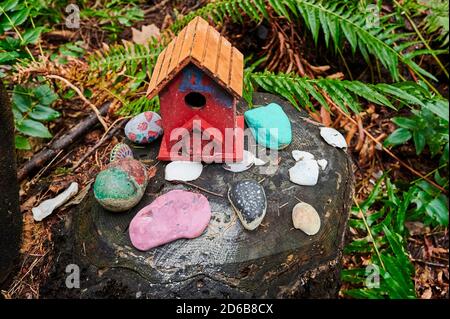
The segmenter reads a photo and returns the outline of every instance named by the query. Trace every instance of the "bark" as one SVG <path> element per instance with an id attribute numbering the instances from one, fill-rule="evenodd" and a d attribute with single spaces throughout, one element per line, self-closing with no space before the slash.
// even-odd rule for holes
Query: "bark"
<path id="1" fill-rule="evenodd" d="M 275 101 L 282 106 L 290 118 L 293 131 L 293 143 L 279 153 L 281 159 L 277 171 L 270 175 L 261 175 L 258 166 L 237 174 L 222 169 L 221 164 L 206 165 L 200 178 L 192 182 L 197 186 L 170 183 L 164 180 L 164 166 L 168 163 L 160 163 L 156 174 L 151 180 L 142 201 L 129 212 L 119 213 L 107 212 L 98 205 L 91 192 L 74 214 L 72 236 L 67 236 L 71 250 L 69 259 L 82 267 L 81 289 L 75 297 L 97 297 L 198 298 L 336 298 L 339 288 L 339 275 L 344 234 L 350 208 L 353 188 L 353 177 L 350 158 L 345 151 L 328 145 L 321 137 L 318 126 L 287 102 L 269 94 L 257 93 L 254 98 L 255 104 L 267 104 Z M 158 196 L 174 188 L 203 193 L 208 199 L 212 208 L 212 218 L 205 232 L 197 239 L 183 239 L 143 252 L 133 248 L 128 235 L 129 222 L 139 210 L 150 203 Z M 268 203 L 267 213 L 261 225 L 254 231 L 245 230 L 228 202 L 226 195 L 229 183 L 239 179 L 253 179 L 259 181 L 265 190 Z M 295 163 L 290 152 L 295 149 L 309 151 L 319 159 L 325 158 L 329 161 L 326 170 L 321 172 L 317 186 L 300 186 L 289 181 L 288 169 Z M 313 237 L 293 228 L 291 213 L 293 208 L 300 200 L 312 204 L 319 213 L 322 224 L 319 233 Z M 134 149 L 136 157 L 155 159 L 159 148 L 157 143 L 147 147 Z M 52 285 L 60 285 L 59 281 L 52 277 Z M 53 289 L 48 287 L 47 291 L 51 297 Z M 247 107 L 241 103 L 241 110 Z"/>
<path id="2" fill-rule="evenodd" d="M 22 217 L 20 213 L 19 200 L 19 188 L 17 178 L 16 156 L 15 151 L 13 115 L 8 95 L 1 81 L 0 82 L 0 154 L 1 158 L 0 163 L 0 242 L 0 287 L 8 276 L 19 253 L 21 239 Z"/>

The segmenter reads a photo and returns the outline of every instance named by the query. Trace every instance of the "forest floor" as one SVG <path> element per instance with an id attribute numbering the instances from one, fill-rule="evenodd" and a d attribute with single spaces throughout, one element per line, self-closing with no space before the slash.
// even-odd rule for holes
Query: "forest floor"
<path id="1" fill-rule="evenodd" d="M 40 288 L 46 280 L 53 264 L 58 262 L 58 257 L 53 254 L 55 244 L 53 230 L 65 222 L 65 218 L 83 198 L 88 192 L 97 173 L 107 165 L 111 149 L 124 139 L 122 131 L 107 139 L 99 146 L 95 144 L 105 135 L 104 129 L 98 125 L 87 134 L 75 142 L 67 150 L 62 150 L 48 163 L 21 182 L 20 196 L 24 225 L 24 232 L 21 253 L 21 264 L 16 276 L 11 279 L 10 286 L 1 293 L 6 298 L 40 298 Z M 331 125 L 345 132 L 350 154 L 354 162 L 355 180 L 355 196 L 357 200 L 364 200 L 369 195 L 382 172 L 389 171 L 392 179 L 410 181 L 418 178 L 401 164 L 403 162 L 421 172 L 430 172 L 435 166 L 434 162 L 415 155 L 414 147 L 408 145 L 402 146 L 396 150 L 397 159 L 379 149 L 365 135 L 361 128 L 380 138 L 386 137 L 396 129 L 390 119 L 396 115 L 395 111 L 368 103 L 367 109 L 354 118 L 360 126 L 356 126 L 347 118 L 338 114 L 311 113 L 312 118 L 327 125 Z M 425 299 L 449 297 L 449 240 L 448 229 L 441 227 L 433 228 L 420 222 L 409 222 L 407 226 L 410 232 L 407 245 L 410 256 L 415 268 L 414 283 L 417 297 Z M 40 44 L 44 49 L 52 49 L 64 43 L 82 41 L 87 52 L 92 52 L 103 47 L 109 42 L 107 31 L 98 27 L 96 19 L 83 21 L 81 28 L 75 31 L 65 29 L 61 25 L 45 35 Z M 144 19 L 133 24 L 136 29 L 153 24 L 162 30 L 172 23 L 174 10 L 180 13 L 186 13 L 203 5 L 202 1 L 163 1 L 156 5 L 149 4 L 142 7 L 145 12 Z M 49 125 L 56 138 L 81 121 L 92 109 L 80 98 L 60 99 L 56 108 L 63 115 Z M 57 213 L 39 223 L 34 222 L 30 209 L 45 199 L 53 197 L 63 190 L 73 181 L 79 182 L 81 191 L 71 202 L 59 209 Z M 302 40 L 297 48 L 303 51 L 303 64 L 308 65 L 310 70 L 326 71 L 327 76 L 342 78 L 345 67 L 341 61 L 326 53 L 320 52 L 307 47 L 301 47 Z M 222 31 L 229 36 L 231 42 L 247 55 L 260 53 L 262 40 L 255 35 L 255 25 L 241 25 L 227 24 L 227 28 Z M 19 168 L 45 145 L 39 138 L 31 141 L 32 149 L 28 151 L 19 151 Z M 366 265 L 368 261 L 363 255 L 350 255 L 343 256 L 344 268 L 353 268 Z M 356 60 L 349 65 L 355 75 L 364 73 L 364 61 Z M 128 27 L 118 35 L 118 41 L 124 40 L 133 41 L 132 28 Z M 119 117 L 110 112 L 103 118 L 110 125 L 117 125 Z M 346 235 L 346 241 L 350 242 L 358 233 L 350 227 Z M 443 95 L 447 95 L 448 85 L 444 84 L 439 88 Z M 344 283 L 342 290 L 351 288 L 351 283 Z M 83 158 L 88 152 L 92 152 L 90 156 Z M 276 55 L 271 55 L 272 59 L 276 59 Z M 288 58 L 280 54 L 280 58 Z M 370 76 L 366 73 L 362 78 Z"/>

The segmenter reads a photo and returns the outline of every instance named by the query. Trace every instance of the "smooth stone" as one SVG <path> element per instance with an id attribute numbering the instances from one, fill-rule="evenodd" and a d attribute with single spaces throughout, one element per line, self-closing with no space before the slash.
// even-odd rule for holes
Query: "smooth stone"
<path id="1" fill-rule="evenodd" d="M 318 164 L 316 160 L 303 160 L 296 163 L 293 167 L 289 169 L 290 180 L 294 183 L 301 185 L 308 186 L 312 186 L 317 184 L 319 173 L 319 168 Z"/>
<path id="2" fill-rule="evenodd" d="M 137 160 L 130 158 L 115 160 L 108 165 L 107 168 L 100 172 L 97 176 L 94 183 L 94 195 L 99 204 L 109 211 L 118 212 L 129 210 L 139 202 L 144 194 L 148 181 L 148 175 L 145 166 Z"/>
<path id="3" fill-rule="evenodd" d="M 319 159 L 321 160 L 317 160 L 317 162 L 321 169 L 324 170 L 326 169 L 328 162 L 326 159 Z"/>
<path id="4" fill-rule="evenodd" d="M 247 170 L 253 166 L 255 159 L 255 158 L 254 154 L 244 149 L 243 154 L 243 159 L 241 162 L 233 163 L 224 163 L 223 166 L 224 169 L 230 171 L 237 173 L 238 172 L 242 172 Z"/>
<path id="5" fill-rule="evenodd" d="M 121 159 L 128 158 L 133 158 L 133 153 L 131 149 L 127 144 L 123 143 L 118 143 L 118 144 L 114 146 L 115 147 L 111 150 L 110 157 L 110 162 Z"/>
<path id="6" fill-rule="evenodd" d="M 321 127 L 320 130 L 320 134 L 325 141 L 329 144 L 335 147 L 340 148 L 347 148 L 347 144 L 345 139 L 343 135 L 340 132 L 333 128 L 325 127 Z"/>
<path id="7" fill-rule="evenodd" d="M 249 110 L 244 113 L 244 117 L 247 124 L 255 138 L 257 143 L 267 148 L 274 149 L 282 149 L 288 146 L 292 140 L 292 131 L 289 119 L 281 107 L 275 103 L 271 103 L 266 106 L 259 107 Z M 278 129 L 275 133 L 271 129 Z"/>
<path id="8" fill-rule="evenodd" d="M 146 144 L 150 143 L 158 138 L 163 133 L 161 117 L 157 112 L 148 111 L 139 114 L 129 120 L 125 127 L 125 134 L 129 140 L 135 143 L 140 144 Z"/>
<path id="9" fill-rule="evenodd" d="M 260 225 L 266 213 L 267 205 L 266 195 L 264 189 L 260 184 L 253 180 L 241 180 L 233 183 L 230 187 L 228 193 L 228 198 L 232 206 L 245 228 L 249 230 L 254 230 Z"/>
<path id="10" fill-rule="evenodd" d="M 292 153 L 292 155 L 295 161 L 306 160 L 312 160 L 314 159 L 314 155 L 310 153 L 305 151 L 293 150 Z"/>
<path id="11" fill-rule="evenodd" d="M 295 229 L 300 229 L 308 235 L 313 235 L 317 234 L 320 228 L 321 224 L 320 216 L 312 205 L 302 202 L 294 206 L 292 213 L 292 218 Z"/>
<path id="12" fill-rule="evenodd" d="M 208 225 L 211 217 L 211 210 L 210 205 L 206 197 L 201 194 L 180 190 L 173 190 L 156 198 L 152 203 L 139 211 L 132 220 L 129 227 L 129 236 L 134 247 L 143 251 L 168 243 L 181 238 L 195 238 L 201 235 Z"/>
<path id="13" fill-rule="evenodd" d="M 59 207 L 68 201 L 73 196 L 78 193 L 78 183 L 72 182 L 68 188 L 60 194 L 54 198 L 45 200 L 41 204 L 36 207 L 32 208 L 33 217 L 35 221 L 41 221 L 52 213 L 55 209 Z"/>
<path id="14" fill-rule="evenodd" d="M 166 165 L 165 170 L 165 179 L 168 181 L 192 181 L 196 179 L 201 175 L 203 168 L 202 162 L 180 161 L 175 161 Z"/>

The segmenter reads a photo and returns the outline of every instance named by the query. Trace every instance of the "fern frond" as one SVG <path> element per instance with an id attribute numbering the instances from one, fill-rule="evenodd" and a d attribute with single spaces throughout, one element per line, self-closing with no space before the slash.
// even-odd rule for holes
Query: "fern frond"
<path id="1" fill-rule="evenodd" d="M 432 1 L 428 1 L 422 5 L 428 7 L 429 11 L 424 20 L 424 27 L 428 34 L 437 34 L 437 39 L 441 42 L 441 46 L 444 47 L 448 45 L 449 41 L 449 4 L 448 0 L 436 0 Z"/>
<path id="2" fill-rule="evenodd" d="M 123 116 L 137 115 L 138 114 L 147 111 L 158 111 L 159 109 L 159 101 L 158 97 L 152 98 L 154 99 L 149 99 L 145 96 L 141 96 L 133 101 L 127 103 L 120 108 L 117 112 L 118 115 Z"/>
<path id="3" fill-rule="evenodd" d="M 151 41 L 148 45 L 133 44 L 121 45 L 113 45 L 107 50 L 99 50 L 97 51 L 89 57 L 89 65 L 92 70 L 103 72 L 112 71 L 119 72 L 125 69 L 125 74 L 130 75 L 135 75 L 140 70 L 151 74 L 154 65 L 159 54 L 164 48 L 163 41 L 159 41 L 155 39 Z"/>
<path id="4" fill-rule="evenodd" d="M 216 23 L 222 22 L 225 17 L 229 17 L 235 22 L 241 22 L 243 13 L 258 23 L 261 19 L 270 19 L 268 8 L 272 9 L 277 15 L 292 20 L 298 17 L 302 18 L 306 26 L 312 34 L 314 40 L 316 44 L 321 33 L 327 46 L 332 42 L 335 50 L 342 47 L 344 39 L 348 42 L 353 52 L 359 51 L 369 65 L 371 56 L 379 60 L 390 73 L 395 82 L 400 79 L 399 68 L 399 62 L 406 65 L 421 77 L 426 77 L 436 80 L 436 78 L 413 61 L 414 56 L 403 54 L 407 50 L 417 44 L 418 42 L 407 40 L 408 33 L 396 34 L 394 30 L 400 26 L 388 20 L 388 16 L 382 17 L 373 24 L 373 12 L 365 12 L 359 8 L 357 1 L 331 0 L 333 1 L 315 0 L 221 0 L 209 4 L 177 20 L 172 27 L 173 32 L 177 32 L 196 16 L 212 19 Z M 429 52 L 421 52 L 421 54 L 429 54 Z"/>
<path id="5" fill-rule="evenodd" d="M 276 74 L 267 71 L 251 73 L 247 71 L 244 78 L 245 81 L 244 86 L 245 88 L 244 97 L 250 105 L 251 103 L 251 97 L 254 90 L 259 87 L 266 91 L 279 95 L 291 102 L 297 108 L 304 106 L 314 110 L 313 100 L 327 109 L 330 109 L 326 98 L 330 99 L 346 113 L 351 111 L 358 113 L 362 108 L 360 98 L 379 105 L 396 109 L 399 106 L 407 105 L 408 106 L 416 105 L 426 107 L 433 96 L 428 90 L 413 82 L 402 82 L 391 84 L 382 83 L 378 84 L 369 84 L 358 81 L 339 80 L 326 78 L 312 79 L 305 77 L 301 77 L 294 74 Z"/>

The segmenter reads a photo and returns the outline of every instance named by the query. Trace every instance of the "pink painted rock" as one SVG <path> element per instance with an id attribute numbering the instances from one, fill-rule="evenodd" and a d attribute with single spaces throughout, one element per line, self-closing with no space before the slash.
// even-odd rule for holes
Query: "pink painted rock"
<path id="1" fill-rule="evenodd" d="M 196 193 L 180 190 L 173 190 L 158 197 L 149 205 L 140 210 L 132 220 L 129 229 L 129 233 L 132 244 L 138 249 L 144 251 L 181 238 L 195 238 L 201 235 L 209 223 L 211 216 L 211 209 L 208 200 L 204 195 Z"/>

